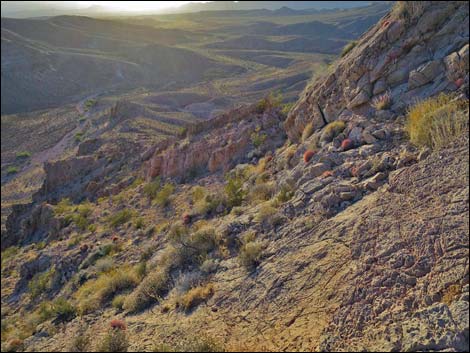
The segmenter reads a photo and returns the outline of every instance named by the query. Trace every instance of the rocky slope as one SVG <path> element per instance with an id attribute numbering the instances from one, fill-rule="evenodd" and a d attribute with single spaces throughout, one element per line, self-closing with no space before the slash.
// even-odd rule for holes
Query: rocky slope
<path id="1" fill-rule="evenodd" d="M 467 351 L 469 346 L 469 154 L 468 121 L 463 136 L 438 151 L 411 145 L 405 132 L 406 110 L 414 100 L 449 92 L 468 103 L 468 2 L 410 2 L 402 8 L 400 4 L 360 39 L 356 46 L 332 67 L 332 72 L 309 87 L 286 117 L 273 100 L 233 110 L 214 119 L 187 126 L 184 138 L 171 138 L 144 149 L 125 145 L 105 148 L 92 141 L 82 142 L 75 157 L 46 166 L 46 181 L 31 205 L 21 206 L 9 217 L 7 233 L 2 234 L 2 247 L 21 245 L 2 269 L 2 324 L 9 338 L 22 337 L 21 343 L 27 351 L 66 351 L 74 337 L 85 332 L 93 338 L 88 349 L 96 349 L 114 317 L 126 322 L 131 351 L 153 351 L 162 344 L 178 344 L 202 332 L 228 350 L 366 351 Z M 146 270 L 138 282 L 114 290 L 94 307 L 84 305 L 102 288 L 92 286 L 114 278 L 104 259 L 120 272 L 128 271 L 131 265 L 144 264 Z M 38 324 L 30 316 L 42 301 L 60 297 L 68 299 L 82 314 L 62 324 L 48 318 Z M 392 104 L 379 109 L 374 99 L 386 93 Z M 51 279 L 38 295 L 32 295 L 40 277 Z M 202 296 L 184 310 L 184 298 L 195 292 Z M 110 305 L 115 295 L 125 295 L 124 305 Z M 126 106 L 110 114 L 125 119 Z M 58 202 L 67 196 L 79 205 Z M 138 299 L 146 304 L 136 309 Z M 153 186 L 160 192 L 152 197 Z M 166 198 L 162 190 L 172 190 Z M 80 203 L 86 195 L 90 202 Z"/>

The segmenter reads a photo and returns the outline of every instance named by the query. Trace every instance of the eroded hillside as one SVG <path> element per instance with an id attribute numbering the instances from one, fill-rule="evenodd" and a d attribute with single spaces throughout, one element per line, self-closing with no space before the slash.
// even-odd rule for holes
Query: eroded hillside
<path id="1" fill-rule="evenodd" d="M 137 101 L 120 101 L 92 107 L 102 116 L 68 158 L 45 163 L 43 184 L 30 203 L 14 206 L 2 238 L 2 350 L 15 349 L 30 351 L 107 350 L 112 343 L 133 351 L 255 350 L 264 351 L 467 351 L 469 346 L 469 242 L 468 31 L 469 10 L 467 2 L 399 2 L 320 78 L 307 87 L 290 112 L 274 94 L 256 103 L 224 112 L 211 119 L 183 124 L 185 129 L 154 142 L 148 130 L 144 139 L 112 139 L 113 128 L 143 117 L 151 119 L 156 112 Z M 157 94 L 146 99 L 171 104 L 169 97 Z"/>

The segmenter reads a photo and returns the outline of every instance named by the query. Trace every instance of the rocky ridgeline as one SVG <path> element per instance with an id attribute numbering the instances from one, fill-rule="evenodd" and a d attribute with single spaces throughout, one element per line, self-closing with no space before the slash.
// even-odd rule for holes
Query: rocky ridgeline
<path id="1" fill-rule="evenodd" d="M 144 165 L 145 176 L 149 180 L 157 176 L 182 180 L 190 174 L 195 174 L 208 172 L 213 173 L 220 171 L 226 172 L 237 164 L 264 156 L 267 151 L 271 151 L 283 144 L 285 138 L 282 128 L 281 114 L 275 110 L 269 110 L 257 114 L 255 106 L 244 106 L 230 111 L 214 119 L 188 126 L 186 139 L 169 146 L 155 150 L 150 158 Z M 258 139 L 263 139 L 262 147 L 257 145 L 253 140 Z"/>
<path id="2" fill-rule="evenodd" d="M 285 123 L 286 132 L 292 141 L 298 141 L 306 125 L 311 121 L 315 129 L 320 129 L 328 123 L 337 120 L 353 120 L 355 114 L 370 117 L 390 118 L 405 111 L 408 105 L 419 99 L 431 96 L 443 91 L 468 90 L 469 39 L 469 11 L 467 2 L 422 1 L 410 6 L 411 10 L 406 10 L 402 13 L 391 13 L 378 22 L 375 26 L 360 38 L 356 46 L 335 65 L 333 72 L 324 79 L 317 81 L 305 91 L 296 105 L 291 111 Z M 375 98 L 387 93 L 393 98 L 390 110 L 375 110 L 371 104 Z"/>

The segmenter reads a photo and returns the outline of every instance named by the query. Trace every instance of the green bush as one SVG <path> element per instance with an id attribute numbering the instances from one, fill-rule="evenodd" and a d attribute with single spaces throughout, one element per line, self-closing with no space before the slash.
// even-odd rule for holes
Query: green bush
<path id="1" fill-rule="evenodd" d="M 115 214 L 108 217 L 108 221 L 112 227 L 117 227 L 129 221 L 130 221 L 133 216 L 133 212 L 127 208 L 120 211 L 119 211 Z"/>
<path id="2" fill-rule="evenodd" d="M 161 187 L 161 182 L 160 178 L 157 178 L 153 181 L 148 183 L 143 187 L 143 191 L 146 196 L 150 199 L 153 200 L 157 195 L 157 194 Z"/>
<path id="3" fill-rule="evenodd" d="M 346 56 L 357 44 L 359 42 L 355 41 L 351 41 L 342 49 L 341 56 L 342 57 Z"/>
<path id="4" fill-rule="evenodd" d="M 48 270 L 41 273 L 36 274 L 31 280 L 28 284 L 28 287 L 30 291 L 31 297 L 34 299 L 38 297 L 43 293 L 51 288 L 52 284 L 52 280 L 55 274 L 55 268 L 53 267 Z"/>
<path id="5" fill-rule="evenodd" d="M 9 166 L 6 171 L 7 171 L 7 175 L 10 175 L 18 173 L 19 169 L 15 166 Z"/>
<path id="6" fill-rule="evenodd" d="M 249 241 L 242 245 L 239 254 L 239 258 L 240 264 L 244 266 L 247 270 L 253 270 L 259 264 L 261 259 L 263 246 L 261 242 L 255 241 Z"/>
<path id="7" fill-rule="evenodd" d="M 241 205 L 245 198 L 248 193 L 243 189 L 243 185 L 244 181 L 243 179 L 237 176 L 227 176 L 227 182 L 224 189 L 227 197 L 227 202 L 229 207 L 232 208 Z"/>
<path id="8" fill-rule="evenodd" d="M 161 190 L 157 192 L 155 199 L 155 203 L 161 207 L 165 207 L 169 205 L 170 201 L 170 197 L 173 193 L 175 188 L 172 184 L 168 183 L 163 186 Z"/>
<path id="9" fill-rule="evenodd" d="M 23 152 L 19 152 L 16 154 L 16 158 L 19 159 L 23 159 L 31 157 L 31 153 L 27 151 L 21 151 Z"/>

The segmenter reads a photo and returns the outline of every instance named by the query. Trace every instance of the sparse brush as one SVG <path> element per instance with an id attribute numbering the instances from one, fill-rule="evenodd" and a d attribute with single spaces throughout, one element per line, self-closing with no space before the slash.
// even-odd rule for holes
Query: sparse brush
<path id="1" fill-rule="evenodd" d="M 424 1 L 397 1 L 394 6 L 392 10 L 392 16 L 408 21 L 410 21 L 418 17 L 423 13 L 424 9 Z"/>
<path id="2" fill-rule="evenodd" d="M 373 99 L 371 105 L 377 110 L 385 110 L 391 107 L 392 99 L 390 91 L 387 91 L 387 92 Z"/>
<path id="3" fill-rule="evenodd" d="M 111 328 L 104 337 L 98 346 L 98 352 L 128 352 L 129 343 L 127 337 L 126 331 L 122 329 L 118 328 Z"/>
<path id="4" fill-rule="evenodd" d="M 343 132 L 346 126 L 346 122 L 339 120 L 337 120 L 330 123 L 324 127 L 320 139 L 321 141 L 330 142 L 342 132 Z"/>
<path id="5" fill-rule="evenodd" d="M 311 122 L 304 127 L 302 134 L 301 141 L 304 142 L 311 136 L 314 130 L 313 129 L 313 123 Z"/>
<path id="6" fill-rule="evenodd" d="M 191 289 L 177 300 L 178 306 L 182 308 L 185 311 L 189 311 L 206 301 L 213 295 L 214 291 L 214 287 L 212 284 L 208 284 L 204 286 L 199 286 Z"/>
<path id="7" fill-rule="evenodd" d="M 457 99 L 451 95 L 442 94 L 436 97 L 427 99 L 415 105 L 408 111 L 406 129 L 412 143 L 419 146 L 426 146 L 435 149 L 439 149 L 448 145 L 456 138 L 468 131 L 469 124 L 468 109 L 468 100 Z"/>
<path id="8" fill-rule="evenodd" d="M 342 57 L 346 56 L 357 44 L 359 42 L 355 41 L 351 41 L 342 49 L 341 56 Z"/>
<path id="9" fill-rule="evenodd" d="M 253 270 L 260 262 L 262 254 L 263 244 L 257 241 L 249 241 L 242 245 L 239 254 L 239 258 L 240 264 L 249 270 Z"/>
<path id="10" fill-rule="evenodd" d="M 132 313 L 138 312 L 160 301 L 160 299 L 169 289 L 169 278 L 167 269 L 163 268 L 160 268 L 148 274 L 134 291 L 126 297 L 122 308 Z"/>

